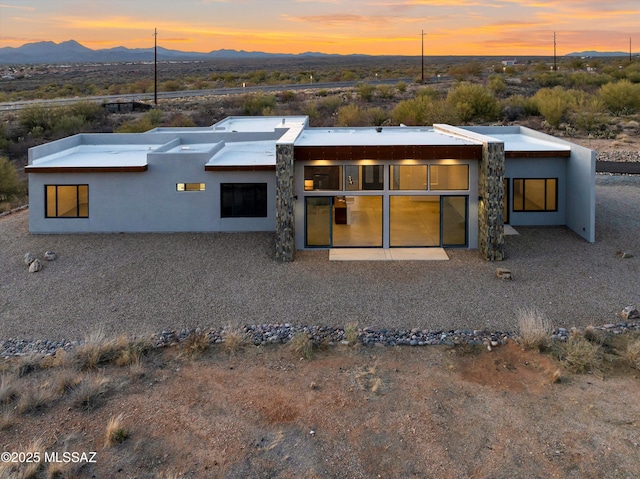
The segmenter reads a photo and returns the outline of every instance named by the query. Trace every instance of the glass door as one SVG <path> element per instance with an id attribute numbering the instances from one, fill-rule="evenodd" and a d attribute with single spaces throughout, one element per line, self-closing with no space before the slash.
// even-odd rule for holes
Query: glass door
<path id="1" fill-rule="evenodd" d="M 465 246 L 468 244 L 467 237 L 467 230 L 468 214 L 467 210 L 468 196 L 441 196 L 442 239 L 441 246 Z"/>
<path id="2" fill-rule="evenodd" d="M 330 247 L 332 234 L 331 230 L 332 222 L 332 197 L 305 197 L 305 243 L 307 247 Z"/>

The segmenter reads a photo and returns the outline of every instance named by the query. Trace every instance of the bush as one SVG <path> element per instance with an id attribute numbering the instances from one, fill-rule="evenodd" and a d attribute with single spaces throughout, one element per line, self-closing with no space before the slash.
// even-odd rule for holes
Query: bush
<path id="1" fill-rule="evenodd" d="M 405 82 L 401 81 L 396 84 L 396 86 L 397 90 L 401 93 L 404 93 L 406 90 L 407 86 Z"/>
<path id="2" fill-rule="evenodd" d="M 375 92 L 376 91 L 376 87 L 372 85 L 368 84 L 359 84 L 356 88 L 357 93 L 360 99 L 368 102 L 372 100 Z"/>
<path id="3" fill-rule="evenodd" d="M 501 111 L 500 105 L 498 101 L 488 89 L 475 84 L 463 83 L 448 93 L 446 102 L 449 107 L 454 108 L 461 121 L 466 122 L 473 120 L 486 121 L 490 121 L 498 119 Z"/>
<path id="4" fill-rule="evenodd" d="M 536 93 L 533 98 L 540 113 L 551 126 L 557 128 L 564 119 L 566 115 L 573 103 L 571 95 L 561 87 L 556 87 L 552 89 L 544 88 Z"/>
<path id="5" fill-rule="evenodd" d="M 384 84 L 382 84 L 377 86 L 377 91 L 380 96 L 381 97 L 385 99 L 391 99 L 394 97 L 395 93 L 394 87 L 390 85 Z"/>
<path id="6" fill-rule="evenodd" d="M 551 324 L 543 317 L 539 311 L 530 308 L 518 311 L 518 322 L 519 338 L 520 342 L 525 349 L 530 349 L 543 350 L 550 344 L 552 329 Z"/>
<path id="7" fill-rule="evenodd" d="M 276 106 L 276 100 L 275 96 L 261 93 L 254 94 L 249 94 L 245 96 L 242 106 L 245 115 L 254 116 L 264 115 L 268 111 L 272 111 Z"/>
<path id="8" fill-rule="evenodd" d="M 501 76 L 493 75 L 488 78 L 488 82 L 487 87 L 495 94 L 499 94 L 505 92 L 506 88 L 506 84 L 504 80 Z"/>
<path id="9" fill-rule="evenodd" d="M 369 120 L 367 124 L 375 126 L 380 126 L 387 122 L 389 117 L 388 113 L 384 108 L 378 107 L 373 107 L 375 108 L 370 108 L 366 110 L 366 114 Z"/>
<path id="10" fill-rule="evenodd" d="M 5 157 L 0 157 L 0 201 L 9 201 L 24 195 L 26 194 L 26 185 L 20 178 L 17 170 L 14 164 Z"/>
<path id="11" fill-rule="evenodd" d="M 395 108 L 391 111 L 391 119 L 395 124 L 416 125 L 431 125 L 435 123 L 444 123 L 455 124 L 459 122 L 456 111 L 448 106 L 444 100 L 437 99 L 433 99 L 428 96 L 424 95 L 411 100 L 406 100 L 398 103 Z"/>
<path id="12" fill-rule="evenodd" d="M 337 113 L 338 117 L 338 121 L 337 122 L 338 126 L 367 126 L 369 123 L 369 119 L 365 110 L 354 104 L 349 104 L 339 108 Z"/>
<path id="13" fill-rule="evenodd" d="M 612 114 L 617 116 L 636 113 L 640 108 L 640 84 L 634 84 L 627 80 L 622 80 L 615 83 L 609 83 L 601 87 L 599 94 L 605 106 Z"/>

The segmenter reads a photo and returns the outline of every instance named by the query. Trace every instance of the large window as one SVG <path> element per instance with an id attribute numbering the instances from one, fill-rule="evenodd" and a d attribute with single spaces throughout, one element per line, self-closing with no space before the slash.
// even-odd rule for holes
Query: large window
<path id="1" fill-rule="evenodd" d="M 45 212 L 47 218 L 88 218 L 89 214 L 88 209 L 89 196 L 88 195 L 88 185 L 45 185 Z"/>
<path id="2" fill-rule="evenodd" d="M 267 217 L 267 183 L 221 183 L 221 218 L 247 217 Z"/>
<path id="3" fill-rule="evenodd" d="M 390 165 L 390 190 L 427 190 L 427 165 Z"/>
<path id="4" fill-rule="evenodd" d="M 524 212 L 557 211 L 557 178 L 552 178 L 548 179 L 513 179 L 513 211 Z"/>

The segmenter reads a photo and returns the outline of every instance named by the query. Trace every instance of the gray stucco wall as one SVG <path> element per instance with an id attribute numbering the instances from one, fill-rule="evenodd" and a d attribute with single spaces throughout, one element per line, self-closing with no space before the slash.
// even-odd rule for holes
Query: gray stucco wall
<path id="1" fill-rule="evenodd" d="M 567 175 L 566 170 L 567 158 L 508 158 L 506 161 L 505 176 L 510 181 L 509 216 L 509 223 L 513 226 L 528 226 L 539 225 L 566 225 L 566 207 Z M 517 178 L 558 178 L 557 212 L 513 212 L 513 180 Z"/>
<path id="2" fill-rule="evenodd" d="M 103 173 L 45 174 L 33 173 L 29 175 L 30 203 L 29 225 L 31 233 L 136 232 L 154 232 L 275 231 L 275 176 L 273 172 L 205 172 L 202 161 L 190 161 L 164 156 L 162 162 L 150 162 L 148 171 L 136 173 Z M 267 183 L 267 218 L 220 218 L 220 183 Z M 89 218 L 45 218 L 45 185 L 89 184 Z M 206 183 L 206 190 L 201 192 L 176 192 L 176 183 Z"/>

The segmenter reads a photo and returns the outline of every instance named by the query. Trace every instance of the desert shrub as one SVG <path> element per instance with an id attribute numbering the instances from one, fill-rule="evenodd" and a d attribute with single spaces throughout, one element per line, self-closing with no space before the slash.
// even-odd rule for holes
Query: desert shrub
<path id="1" fill-rule="evenodd" d="M 623 356 L 628 362 L 630 366 L 636 369 L 640 369 L 640 339 L 635 339 L 627 344 L 626 350 L 624 351 Z"/>
<path id="2" fill-rule="evenodd" d="M 342 104 L 342 99 L 336 95 L 331 96 L 327 97 L 322 100 L 319 105 L 319 109 L 323 112 L 328 115 L 332 115 L 336 113 Z"/>
<path id="3" fill-rule="evenodd" d="M 356 86 L 356 91 L 358 96 L 361 100 L 369 102 L 373 99 L 374 94 L 376 90 L 375 86 L 368 84 L 364 83 Z"/>
<path id="4" fill-rule="evenodd" d="M 303 332 L 297 332 L 290 341 L 288 346 L 293 353 L 297 356 L 301 358 L 308 359 L 312 359 L 313 355 L 313 342 L 309 339 L 308 335 Z"/>
<path id="5" fill-rule="evenodd" d="M 117 416 L 110 418 L 107 424 L 105 436 L 105 447 L 112 447 L 123 442 L 128 437 L 128 433 L 122 425 L 124 414 L 121 413 Z"/>
<path id="6" fill-rule="evenodd" d="M 89 126 L 85 118 L 79 115 L 63 115 L 56 121 L 52 131 L 55 136 L 63 137 L 73 135 L 87 130 Z"/>
<path id="7" fill-rule="evenodd" d="M 634 84 L 627 80 L 622 80 L 615 83 L 609 83 L 604 85 L 600 88 L 599 95 L 605 106 L 612 114 L 617 116 L 636 113 L 640 108 L 640 84 Z"/>
<path id="8" fill-rule="evenodd" d="M 517 315 L 518 329 L 518 337 L 521 344 L 525 349 L 531 349 L 542 350 L 549 346 L 551 338 L 552 328 L 550 322 L 544 318 L 540 312 L 533 308 L 527 308 L 518 311 Z"/>
<path id="9" fill-rule="evenodd" d="M 100 398 L 106 394 L 109 390 L 110 384 L 108 379 L 103 376 L 88 376 L 75 387 L 72 392 L 72 405 L 77 408 L 87 410 L 92 410 L 99 404 Z"/>
<path id="10" fill-rule="evenodd" d="M 569 337 L 565 343 L 561 343 L 558 347 L 558 356 L 565 368 L 571 372 L 579 374 L 582 373 L 594 372 L 600 370 L 602 359 L 602 347 L 594 342 L 589 341 L 582 336 L 574 334 Z"/>
<path id="11" fill-rule="evenodd" d="M 436 123 L 445 123 L 454 124 L 458 123 L 457 115 L 455 110 L 448 107 L 444 100 L 434 100 L 426 95 L 417 97 L 414 99 L 402 101 L 395 106 L 391 112 L 391 118 L 394 124 L 417 125 L 430 125 Z"/>
<path id="12" fill-rule="evenodd" d="M 7 201 L 23 196 L 26 192 L 26 183 L 20 179 L 17 169 L 14 164 L 5 157 L 0 157 L 0 202 Z"/>
<path id="13" fill-rule="evenodd" d="M 454 108 L 461 121 L 466 122 L 473 120 L 478 120 L 491 121 L 499 118 L 501 109 L 498 101 L 488 89 L 479 85 L 468 83 L 462 83 L 448 93 L 446 101 L 449 107 Z"/>
<path id="14" fill-rule="evenodd" d="M 396 88 L 400 93 L 404 93 L 406 90 L 407 86 L 405 82 L 401 81 L 396 84 Z"/>
<path id="15" fill-rule="evenodd" d="M 182 86 L 178 81 L 174 80 L 168 80 L 166 81 L 160 85 L 159 90 L 160 91 L 172 92 L 181 90 Z"/>
<path id="16" fill-rule="evenodd" d="M 67 114 L 80 117 L 87 123 L 96 123 L 104 121 L 107 115 L 106 110 L 98 103 L 86 101 L 82 101 L 73 104 L 67 107 Z"/>
<path id="17" fill-rule="evenodd" d="M 572 120 L 577 127 L 590 133 L 600 130 L 605 123 L 605 119 L 604 114 L 605 108 L 604 104 L 599 96 L 589 94 L 581 92 L 583 94 L 578 94 L 574 95 L 575 107 L 572 116 Z"/>
<path id="18" fill-rule="evenodd" d="M 442 98 L 442 93 L 438 90 L 432 87 L 424 87 L 416 90 L 415 93 L 416 98 L 425 97 L 432 99 L 438 99 Z"/>
<path id="19" fill-rule="evenodd" d="M 449 70 L 448 74 L 453 77 L 460 81 L 470 76 L 480 76 L 483 70 L 482 66 L 479 62 L 475 61 L 471 61 L 471 62 L 460 65 L 453 67 Z"/>
<path id="20" fill-rule="evenodd" d="M 160 125 L 163 115 L 161 110 L 152 109 L 139 118 L 127 122 L 120 126 L 116 131 L 120 133 L 139 133 L 148 131 Z"/>
<path id="21" fill-rule="evenodd" d="M 260 93 L 250 94 L 244 96 L 242 107 L 244 112 L 246 115 L 255 116 L 264 115 L 266 111 L 273 110 L 276 106 L 276 98 L 272 95 Z"/>
<path id="22" fill-rule="evenodd" d="M 388 112 L 384 108 L 378 107 L 374 107 L 366 110 L 366 114 L 368 118 L 368 125 L 379 126 L 383 125 L 387 121 L 389 117 Z"/>
<path id="23" fill-rule="evenodd" d="M 358 324 L 354 322 L 350 322 L 345 326 L 344 331 L 344 338 L 348 343 L 350 345 L 354 345 L 358 341 L 359 333 Z"/>
<path id="24" fill-rule="evenodd" d="M 541 89 L 534 95 L 533 99 L 540 113 L 551 126 L 557 128 L 564 119 L 566 115 L 573 103 L 571 95 L 567 91 L 560 87 L 556 87 L 552 89 L 546 88 Z"/>
<path id="25" fill-rule="evenodd" d="M 285 90 L 278 93 L 277 94 L 277 99 L 282 103 L 289 103 L 294 101 L 298 99 L 297 93 L 293 91 L 289 90 Z"/>
<path id="26" fill-rule="evenodd" d="M 547 71 L 535 76 L 534 80 L 540 87 L 547 88 L 552 88 L 552 87 L 565 85 L 567 82 L 567 76 L 561 73 L 552 71 Z"/>
<path id="27" fill-rule="evenodd" d="M 193 331 L 180 343 L 179 348 L 184 355 L 188 357 L 193 357 L 202 356 L 209 348 L 211 344 L 208 334 L 204 331 L 199 330 Z"/>
<path id="28" fill-rule="evenodd" d="M 360 107 L 354 104 L 349 104 L 339 108 L 337 112 L 338 117 L 337 122 L 338 126 L 367 126 L 369 123 L 369 118 L 366 111 Z"/>
<path id="29" fill-rule="evenodd" d="M 391 99 L 393 98 L 395 94 L 395 90 L 393 86 L 385 84 L 382 84 L 377 86 L 377 91 L 380 97 L 384 98 L 385 99 Z"/>
<path id="30" fill-rule="evenodd" d="M 504 80 L 501 76 L 493 75 L 488 78 L 487 86 L 494 94 L 498 94 L 506 92 L 506 84 Z"/>
<path id="31" fill-rule="evenodd" d="M 30 132 L 39 127 L 43 133 L 49 132 L 52 128 L 59 114 L 59 110 L 38 105 L 29 106 L 21 110 L 19 114 L 19 122 L 26 132 Z"/>
<path id="32" fill-rule="evenodd" d="M 308 116 L 310 120 L 318 120 L 321 116 L 320 112 L 318 108 L 318 103 L 314 101 L 306 102 L 302 105 L 300 110 L 302 114 Z"/>

